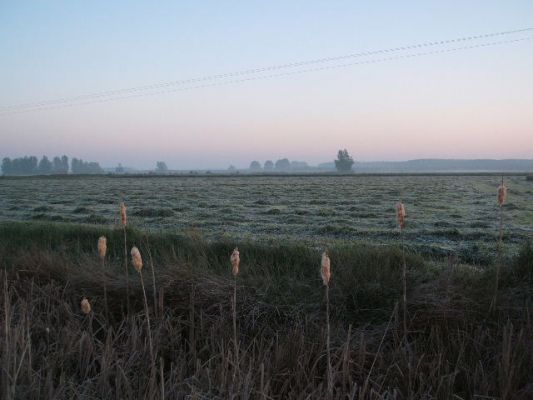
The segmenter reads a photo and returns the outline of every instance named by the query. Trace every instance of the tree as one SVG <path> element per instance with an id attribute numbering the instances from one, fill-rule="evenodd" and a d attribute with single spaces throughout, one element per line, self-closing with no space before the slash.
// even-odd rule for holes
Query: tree
<path id="1" fill-rule="evenodd" d="M 289 170 L 290 166 L 290 161 L 286 158 L 276 161 L 275 166 L 275 168 L 276 170 L 285 171 Z"/>
<path id="2" fill-rule="evenodd" d="M 67 156 L 65 155 L 64 154 L 61 158 L 61 164 L 62 166 L 61 173 L 66 174 L 68 173 L 69 169 L 69 160 Z"/>
<path id="3" fill-rule="evenodd" d="M 43 156 L 38 165 L 38 170 L 40 174 L 49 174 L 52 172 L 53 166 L 52 162 L 46 157 L 48 156 Z"/>
<path id="4" fill-rule="evenodd" d="M 163 161 L 157 161 L 156 166 L 156 172 L 161 173 L 166 173 L 168 170 L 168 168 L 165 162 Z"/>
<path id="5" fill-rule="evenodd" d="M 274 164 L 271 160 L 267 160 L 264 165 L 264 170 L 267 171 L 272 171 L 274 168 Z"/>
<path id="6" fill-rule="evenodd" d="M 12 172 L 12 163 L 10 158 L 8 157 L 7 157 L 3 159 L 1 168 L 4 175 L 10 175 Z"/>
<path id="7" fill-rule="evenodd" d="M 115 173 L 121 174 L 125 172 L 124 168 L 120 162 L 117 167 L 115 169 Z"/>
<path id="8" fill-rule="evenodd" d="M 261 164 L 257 161 L 252 161 L 250 165 L 249 169 L 253 171 L 257 171 L 261 170 Z"/>
<path id="9" fill-rule="evenodd" d="M 337 158 L 335 161 L 335 165 L 336 169 L 340 172 L 347 172 L 351 171 L 352 166 L 354 162 L 353 158 L 351 157 L 346 149 L 342 150 L 339 150 L 338 153 Z"/>

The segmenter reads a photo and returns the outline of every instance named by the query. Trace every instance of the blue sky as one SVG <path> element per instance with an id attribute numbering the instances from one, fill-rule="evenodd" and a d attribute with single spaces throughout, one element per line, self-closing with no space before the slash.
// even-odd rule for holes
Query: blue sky
<path id="1" fill-rule="evenodd" d="M 263 160 L 285 157 L 316 163 L 333 159 L 337 149 L 347 147 L 357 160 L 372 160 L 441 157 L 533 158 L 533 40 L 511 44 L 277 78 L 80 106 L 0 116 L 0 156 L 69 154 L 112 166 L 119 163 L 149 168 L 162 158 L 172 168 L 223 168 L 229 165 L 246 166 L 253 159 Z M 104 2 L 1 2 L 0 7 L 0 106 L 60 98 L 311 59 L 487 33 L 533 27 L 533 2 L 529 1 L 401 1 L 321 1 Z"/>

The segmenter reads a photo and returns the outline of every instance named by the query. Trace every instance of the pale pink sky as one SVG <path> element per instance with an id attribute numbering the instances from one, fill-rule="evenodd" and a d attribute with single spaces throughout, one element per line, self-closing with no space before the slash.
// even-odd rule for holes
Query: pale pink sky
<path id="1" fill-rule="evenodd" d="M 159 159 L 176 169 L 246 167 L 254 159 L 264 162 L 285 157 L 314 164 L 333 160 L 339 148 L 347 148 L 356 160 L 404 160 L 418 158 L 533 158 L 533 40 L 510 44 L 302 74 L 96 104 L 0 116 L 0 157 L 8 156 L 65 154 L 99 162 L 104 166 L 126 165 L 149 169 Z M 125 17 L 116 5 L 104 17 L 94 9 L 73 6 L 70 10 L 38 7 L 22 10 L 14 6 L 0 11 L 0 50 L 5 57 L 0 66 L 0 110 L 2 106 L 71 96 L 318 58 L 493 32 L 525 28 L 533 22 L 533 8 L 529 2 L 476 2 L 466 5 L 459 1 L 439 6 L 416 2 L 356 7 L 345 1 L 328 7 L 321 3 L 308 2 L 305 13 L 299 7 L 273 9 L 231 6 L 223 18 L 212 11 L 220 7 L 214 2 L 207 9 L 191 6 L 170 18 L 162 5 L 147 27 L 141 24 L 149 6 L 134 7 Z M 130 21 L 121 34 L 113 33 L 115 19 Z"/>

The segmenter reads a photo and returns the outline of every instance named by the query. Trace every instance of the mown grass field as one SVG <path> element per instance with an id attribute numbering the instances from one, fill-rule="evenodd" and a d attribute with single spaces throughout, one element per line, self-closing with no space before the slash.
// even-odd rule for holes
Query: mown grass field
<path id="1" fill-rule="evenodd" d="M 497 177 L 400 177 L 111 178 L 107 177 L 1 179 L 0 266 L 1 275 L 0 328 L 0 398 L 11 399 L 451 399 L 529 399 L 533 397 L 533 311 L 533 244 L 528 240 L 531 228 L 531 182 L 521 177 L 508 177 L 509 197 L 504 209 L 504 245 L 501 257 L 495 257 L 498 236 Z M 405 329 L 403 324 L 402 283 L 403 254 L 393 208 L 401 192 L 409 213 L 406 231 L 407 309 Z M 330 306 L 332 391 L 328 391 L 327 334 L 325 292 L 319 271 L 322 250 L 327 245 L 331 260 Z M 147 302 L 145 306 L 140 277 L 131 264 L 129 250 L 138 245 L 144 260 L 143 276 Z M 127 260 L 117 204 L 122 197 L 128 203 Z M 241 271 L 234 282 L 229 256 L 236 245 L 241 253 Z M 101 234 L 107 236 L 107 251 L 104 265 L 98 257 L 97 242 Z M 236 337 L 232 322 L 232 295 L 236 283 Z M 93 310 L 87 315 L 79 309 L 81 300 L 87 297 Z M 284 221 L 292 216 L 302 217 L 297 224 Z M 498 266 L 501 273 L 497 292 L 495 282 Z M 169 210 L 165 215 L 146 210 Z"/>
<path id="2" fill-rule="evenodd" d="M 182 232 L 193 229 L 206 238 L 217 239 L 225 235 L 238 240 L 247 239 L 262 241 L 288 240 L 323 246 L 333 243 L 353 240 L 377 243 L 390 243 L 396 240 L 394 205 L 401 196 L 406 205 L 409 223 L 405 234 L 408 245 L 420 252 L 429 255 L 446 255 L 451 252 L 470 263 L 487 263 L 494 252 L 499 221 L 496 191 L 500 180 L 498 176 L 401 176 L 317 176 L 297 177 L 285 176 L 263 177 L 259 176 L 237 177 L 75 177 L 0 179 L 0 220 L 49 221 L 117 226 L 117 203 L 123 199 L 128 204 L 130 223 L 139 228 L 155 231 Z M 504 216 L 507 250 L 515 253 L 522 242 L 533 234 L 533 184 L 522 176 L 505 177 L 510 193 Z"/>

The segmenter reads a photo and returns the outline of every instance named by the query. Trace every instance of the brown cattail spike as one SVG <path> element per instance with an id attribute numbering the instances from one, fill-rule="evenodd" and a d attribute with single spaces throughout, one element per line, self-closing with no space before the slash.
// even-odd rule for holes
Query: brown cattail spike
<path id="1" fill-rule="evenodd" d="M 143 267 L 142 257 L 141 256 L 140 252 L 137 247 L 133 246 L 131 250 L 132 263 L 136 271 L 140 273 Z"/>
<path id="2" fill-rule="evenodd" d="M 237 276 L 239 272 L 240 258 L 240 253 L 238 249 L 239 248 L 235 248 L 232 253 L 230 257 L 230 261 L 232 266 L 232 275 Z"/>
<path id="3" fill-rule="evenodd" d="M 400 201 L 396 204 L 396 215 L 398 224 L 401 230 L 405 227 L 406 221 L 406 212 L 404 204 Z"/>
<path id="4" fill-rule="evenodd" d="M 101 260 L 104 260 L 106 256 L 107 248 L 107 240 L 105 236 L 101 236 L 98 240 L 98 253 Z"/>
<path id="5" fill-rule="evenodd" d="M 323 282 L 324 286 L 328 286 L 331 278 L 331 266 L 330 259 L 328 255 L 327 251 L 324 251 L 322 255 L 321 264 L 321 275 Z"/>
<path id="6" fill-rule="evenodd" d="M 91 306 L 87 298 L 83 298 L 81 302 L 81 311 L 85 314 L 87 315 L 88 314 L 91 312 Z"/>
<path id="7" fill-rule="evenodd" d="M 123 227 L 125 227 L 127 224 L 127 214 L 126 207 L 124 202 L 121 202 L 120 207 L 121 222 Z"/>
<path id="8" fill-rule="evenodd" d="M 507 197 L 507 188 L 504 184 L 503 179 L 502 177 L 502 182 L 500 186 L 498 188 L 498 196 L 497 198 L 499 207 L 501 207 L 505 204 Z"/>

